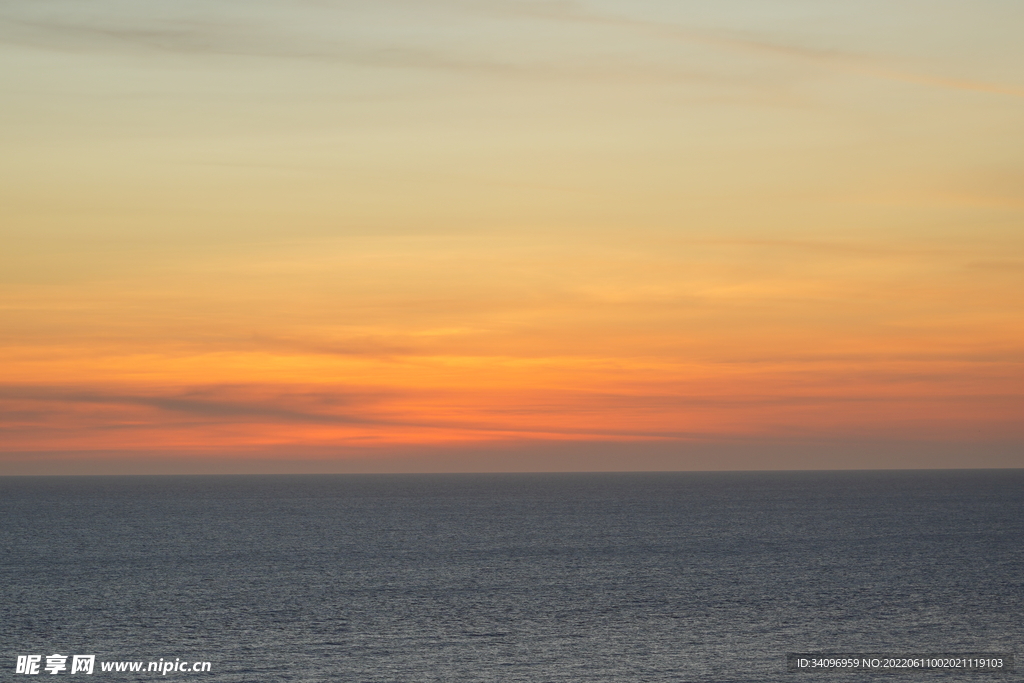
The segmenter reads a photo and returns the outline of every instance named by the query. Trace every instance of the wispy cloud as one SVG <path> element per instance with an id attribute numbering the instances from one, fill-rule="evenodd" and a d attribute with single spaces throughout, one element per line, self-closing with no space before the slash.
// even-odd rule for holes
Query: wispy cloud
<path id="1" fill-rule="evenodd" d="M 1003 271 L 1013 273 L 1024 273 L 1024 260 L 1006 259 L 990 259 L 988 260 L 979 260 L 968 263 L 966 267 L 973 270 L 992 271 Z"/>
<path id="2" fill-rule="evenodd" d="M 0 399 L 52 403 L 118 406 L 136 406 L 211 419 L 262 420 L 324 424 L 378 424 L 382 421 L 351 413 L 337 411 L 337 405 L 365 404 L 374 400 L 366 393 L 350 394 L 339 391 L 328 394 L 315 394 L 305 393 L 302 397 L 290 396 L 291 403 L 330 403 L 333 409 L 330 413 L 284 408 L 276 404 L 273 397 L 242 399 L 236 395 L 245 392 L 246 388 L 232 387 L 214 387 L 162 395 L 110 392 L 51 386 L 0 386 Z"/>
<path id="3" fill-rule="evenodd" d="M 529 435 L 672 439 L 695 437 L 697 432 L 674 430 L 651 430 L 620 428 L 592 428 L 569 425 L 555 427 L 544 424 L 517 424 L 515 420 L 505 422 L 483 419 L 470 420 L 440 417 L 432 419 L 396 416 L 374 415 L 373 405 L 382 396 L 348 395 L 342 393 L 316 394 L 309 393 L 272 396 L 247 400 L 220 395 L 243 392 L 244 387 L 209 388 L 165 395 L 118 393 L 47 386 L 0 386 L 0 401 L 50 404 L 50 409 L 8 411 L 6 425 L 0 431 L 17 432 L 36 429 L 40 423 L 52 422 L 63 412 L 59 406 L 137 407 L 153 409 L 165 414 L 152 420 L 126 419 L 103 415 L 90 418 L 89 430 L 124 429 L 175 429 L 197 427 L 194 423 L 182 425 L 167 419 L 167 414 L 175 414 L 206 423 L 235 424 L 267 424 L 411 428 L 456 431 L 481 437 L 492 435 L 513 436 L 517 434 Z M 325 401 L 339 401 L 352 409 L 343 412 L 324 405 Z M 285 408 L 280 405 L 315 407 L 318 403 L 320 410 Z M 26 425 L 14 418 L 21 416 L 36 424 Z M 500 411 L 495 411 L 494 417 L 500 417 Z"/>
<path id="4" fill-rule="evenodd" d="M 613 56 L 604 53 L 603 37 L 595 35 L 591 50 L 553 54 L 521 49 L 516 41 L 464 43 L 459 48 L 444 40 L 454 17 L 464 19 L 466 37 L 473 33 L 474 22 L 524 21 L 601 28 L 663 41 L 687 43 L 720 52 L 798 62 L 840 72 L 931 87 L 1024 97 L 1024 86 L 926 73 L 901 67 L 884 58 L 836 49 L 818 48 L 715 27 L 695 27 L 594 11 L 575 1 L 485 1 L 439 0 L 419 2 L 385 0 L 377 4 L 397 18 L 397 23 L 417 30 L 394 31 L 348 3 L 218 3 L 199 13 L 169 4 L 143 9 L 109 0 L 82 5 L 64 0 L 11 1 L 0 7 L 0 40 L 68 51 L 148 51 L 203 55 L 244 56 L 331 61 L 366 67 L 420 69 L 473 73 L 491 76 L 630 80 L 650 78 L 677 81 L 745 80 L 708 61 L 652 59 L 641 47 Z"/>
<path id="5" fill-rule="evenodd" d="M 321 6 L 301 13 L 292 9 L 275 22 L 258 8 L 228 3 L 217 4 L 221 14 L 188 15 L 184 10 L 161 14 L 124 11 L 115 3 L 92 3 L 98 10 L 87 14 L 61 0 L 41 0 L 32 3 L 14 2 L 0 9 L 0 41 L 68 52 L 142 52 L 210 56 L 239 56 L 317 61 L 361 67 L 446 71 L 495 77 L 619 80 L 654 79 L 674 81 L 711 80 L 714 76 L 693 66 L 636 60 L 618 60 L 586 54 L 555 57 L 482 43 L 457 47 L 448 44 L 430 28 L 444 22 L 444 17 L 434 16 L 422 26 L 422 15 L 404 17 L 417 31 L 384 30 L 379 23 L 362 26 L 363 18 Z M 425 8 L 439 9 L 436 2 Z M 290 9 L 287 4 L 276 9 Z"/>
<path id="6" fill-rule="evenodd" d="M 722 49 L 800 60 L 841 71 L 883 79 L 943 88 L 1024 97 L 1024 86 L 934 75 L 896 67 L 877 57 L 840 50 L 815 48 L 797 44 L 776 42 L 759 37 L 721 30 L 688 27 L 589 11 L 579 3 L 568 1 L 537 1 L 515 2 L 502 1 L 486 3 L 492 10 L 563 21 L 617 27 L 645 33 L 652 36 L 699 44 Z M 470 6 L 459 1 L 458 6 Z"/>

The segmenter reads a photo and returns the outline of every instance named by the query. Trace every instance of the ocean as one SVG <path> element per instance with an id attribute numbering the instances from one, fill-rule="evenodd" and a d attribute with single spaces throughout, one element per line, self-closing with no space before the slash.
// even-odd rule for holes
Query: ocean
<path id="1" fill-rule="evenodd" d="M 956 670 L 788 671 L 788 653 L 1020 654 L 1024 630 L 1024 471 L 940 471 L 252 476 L 0 477 L 0 680 L 29 680 L 32 661 L 46 680 L 345 681 L 519 681 L 537 683 L 572 681 L 1018 681 L 1024 674 Z M 95 671 L 71 673 L 74 655 L 94 656 Z M 134 661 L 143 662 L 139 672 L 100 669 Z M 199 661 L 209 670 L 181 671 Z"/>

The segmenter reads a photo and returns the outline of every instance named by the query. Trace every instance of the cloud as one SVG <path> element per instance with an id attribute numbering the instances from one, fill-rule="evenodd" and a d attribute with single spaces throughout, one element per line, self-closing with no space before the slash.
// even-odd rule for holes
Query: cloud
<path id="1" fill-rule="evenodd" d="M 591 11 L 579 3 L 566 0 L 530 0 L 471 2 L 456 0 L 441 0 L 441 4 L 455 8 L 505 15 L 624 29 L 659 38 L 701 45 L 728 51 L 796 60 L 837 71 L 862 75 L 873 78 L 955 90 L 971 91 L 1024 98 L 1024 87 L 1017 85 L 929 74 L 896 67 L 877 57 L 840 50 L 816 48 L 770 40 L 746 33 L 684 26 Z"/>
<path id="2" fill-rule="evenodd" d="M 643 55 L 603 55 L 591 50 L 575 55 L 561 53 L 544 56 L 542 51 L 502 50 L 501 41 L 472 48 L 457 49 L 444 40 L 454 31 L 469 37 L 482 19 L 500 24 L 512 20 L 607 28 L 645 37 L 703 46 L 719 51 L 797 61 L 832 70 L 880 79 L 948 89 L 1024 97 L 1024 86 L 929 74 L 901 68 L 876 57 L 839 50 L 808 47 L 730 31 L 685 26 L 592 11 L 575 2 L 550 1 L 516 2 L 507 1 L 471 2 L 456 0 L 419 1 L 383 0 L 377 6 L 392 6 L 396 25 L 416 30 L 395 30 L 378 18 L 373 22 L 349 3 L 245 3 L 221 2 L 196 15 L 170 3 L 140 6 L 109 1 L 84 4 L 61 0 L 10 1 L 0 9 L 0 40 L 64 51 L 147 51 L 198 55 L 243 56 L 328 61 L 366 67 L 436 70 L 511 77 L 622 80 L 650 79 L 705 82 L 749 79 L 708 70 L 708 65 L 652 62 Z M 592 47 L 605 49 L 605 42 L 596 35 Z"/>
<path id="3" fill-rule="evenodd" d="M 231 398 L 231 394 L 245 393 L 245 388 L 233 387 L 214 387 L 182 392 L 170 395 L 130 394 L 77 389 L 57 386 L 0 386 L 0 399 L 53 403 L 148 407 L 167 412 L 184 414 L 202 418 L 236 418 L 240 420 L 265 420 L 327 424 L 373 424 L 381 422 L 352 414 L 334 412 L 325 413 L 283 408 L 269 400 Z M 364 393 L 346 393 L 338 391 L 328 395 L 305 394 L 304 398 L 306 403 L 312 398 L 322 404 L 349 404 L 372 401 L 374 396 Z"/>
<path id="4" fill-rule="evenodd" d="M 991 259 L 985 260 L 972 261 L 965 266 L 971 270 L 994 271 L 1001 271 L 1014 273 L 1019 272 L 1024 273 L 1024 260 L 1004 259 Z"/>
<path id="5" fill-rule="evenodd" d="M 0 9 L 0 41 L 68 52 L 143 52 L 206 56 L 239 56 L 332 62 L 361 67 L 443 71 L 498 77 L 615 80 L 657 79 L 671 81 L 712 80 L 707 73 L 680 65 L 634 62 L 583 55 L 574 57 L 544 55 L 497 47 L 484 41 L 476 47 L 455 48 L 436 32 L 445 24 L 445 17 L 431 16 L 428 21 L 414 13 L 395 23 L 415 30 L 395 30 L 379 20 L 362 25 L 362 17 L 330 12 L 334 8 L 320 4 L 312 14 L 293 9 L 278 16 L 266 13 L 267 8 L 285 10 L 290 7 L 277 2 L 252 5 L 219 3 L 219 16 L 211 11 L 192 17 L 183 9 L 145 12 L 113 2 L 89 3 L 96 10 L 88 14 L 62 0 L 38 0 L 11 3 Z"/>
<path id="6" fill-rule="evenodd" d="M 329 402 L 357 406 L 368 413 L 382 394 L 332 392 L 328 394 L 307 392 L 250 399 L 231 398 L 229 394 L 245 392 L 245 387 L 213 387 L 167 395 L 131 394 L 73 389 L 56 386 L 2 386 L 0 390 L 0 400 L 17 403 L 24 401 L 53 404 L 151 408 L 163 413 L 187 416 L 205 423 L 257 423 L 419 428 L 462 431 L 483 436 L 496 434 L 509 436 L 517 434 L 561 436 L 566 435 L 626 438 L 691 438 L 699 434 L 682 431 L 580 428 L 576 427 L 523 426 L 452 419 L 414 419 L 361 414 L 356 410 L 327 412 Z M 93 429 L 128 429 L 157 427 L 178 428 L 196 425 L 182 425 L 158 415 L 156 421 L 130 421 L 98 417 L 93 420 Z M 19 410 L 19 415 L 32 417 L 34 423 L 51 420 L 62 410 Z M 9 425 L 0 430 L 5 432 L 24 431 L 27 426 L 8 419 Z M 281 403 L 322 409 L 318 410 L 281 407 Z"/>

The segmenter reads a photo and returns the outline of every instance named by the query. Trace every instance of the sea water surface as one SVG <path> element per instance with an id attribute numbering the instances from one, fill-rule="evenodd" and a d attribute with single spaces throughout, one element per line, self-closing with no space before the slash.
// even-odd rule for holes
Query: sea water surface
<path id="1" fill-rule="evenodd" d="M 201 673 L 41 673 L 47 680 L 352 681 L 897 681 L 1022 680 L 1020 674 L 913 672 L 875 674 L 786 672 L 786 652 L 1020 653 L 1024 630 L 1024 471 L 993 471 L 432 475 L 0 477 L 0 680 L 33 680 L 15 673 L 17 655 L 95 654 L 98 661 L 210 661 L 210 671 Z"/>

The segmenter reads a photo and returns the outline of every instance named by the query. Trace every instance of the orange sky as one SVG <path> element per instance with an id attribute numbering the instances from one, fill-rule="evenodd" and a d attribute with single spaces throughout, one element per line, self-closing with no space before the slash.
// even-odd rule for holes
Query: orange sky
<path id="1" fill-rule="evenodd" d="M 751 2 L 691 3 L 398 2 L 359 5 L 215 2 L 191 8 L 160 4 L 125 11 L 112 0 L 94 2 L 90 13 L 65 0 L 14 1 L 0 10 L 0 206 L 4 223 L 0 275 L 0 473 L 721 469 L 1024 466 L 1024 83 L 1018 70 L 1024 49 L 1009 26 L 1021 26 L 1024 8 L 1013 2 L 940 2 L 926 18 L 909 5 L 885 9 L 780 0 L 768 14 Z"/>

